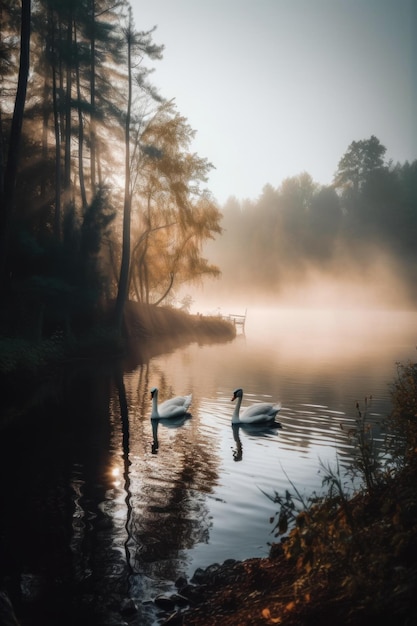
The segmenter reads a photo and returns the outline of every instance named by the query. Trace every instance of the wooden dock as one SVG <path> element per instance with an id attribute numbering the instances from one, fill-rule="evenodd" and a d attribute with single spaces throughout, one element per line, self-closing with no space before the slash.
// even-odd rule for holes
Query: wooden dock
<path id="1" fill-rule="evenodd" d="M 239 328 L 244 335 L 245 331 L 245 325 L 247 312 L 246 308 L 244 314 L 229 314 L 223 317 L 225 319 L 233 323 L 237 330 Z"/>

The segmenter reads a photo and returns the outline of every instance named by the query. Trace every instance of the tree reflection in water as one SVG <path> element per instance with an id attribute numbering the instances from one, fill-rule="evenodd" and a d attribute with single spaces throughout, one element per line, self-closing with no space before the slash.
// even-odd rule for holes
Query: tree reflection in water
<path id="1" fill-rule="evenodd" d="M 173 419 L 150 420 L 150 387 L 157 385 L 163 398 L 175 394 L 175 390 L 170 389 L 163 374 L 154 370 L 152 363 L 140 366 L 125 378 L 132 410 L 130 418 L 131 438 L 130 450 L 132 462 L 130 466 L 132 501 L 132 537 L 135 555 L 135 572 L 151 579 L 172 582 L 185 571 L 187 558 L 186 551 L 199 542 L 208 542 L 210 522 L 205 501 L 206 495 L 217 480 L 215 460 L 198 435 L 198 426 L 190 416 Z"/>

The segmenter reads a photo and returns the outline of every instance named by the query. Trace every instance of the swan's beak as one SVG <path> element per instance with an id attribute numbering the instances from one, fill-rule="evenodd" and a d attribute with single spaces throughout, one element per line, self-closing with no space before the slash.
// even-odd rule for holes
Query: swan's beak
<path id="1" fill-rule="evenodd" d="M 235 400 L 237 396 L 236 397 L 235 393 L 231 399 L 231 401 L 234 401 Z"/>

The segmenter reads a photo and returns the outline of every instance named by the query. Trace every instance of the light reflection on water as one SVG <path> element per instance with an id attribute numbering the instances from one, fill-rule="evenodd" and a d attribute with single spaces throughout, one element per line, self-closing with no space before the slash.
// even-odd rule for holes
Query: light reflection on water
<path id="1" fill-rule="evenodd" d="M 272 537 L 270 519 L 277 507 L 265 494 L 283 493 L 293 483 L 305 497 L 321 487 L 320 463 L 335 465 L 337 457 L 342 467 L 350 462 L 352 449 L 344 427 L 352 426 L 356 418 L 356 401 L 364 408 L 364 397 L 373 397 L 368 414 L 378 438 L 380 420 L 390 411 L 389 386 L 394 379 L 396 362 L 414 358 L 417 324 L 414 314 L 372 311 L 360 317 L 358 312 L 249 311 L 245 335 L 229 343 L 201 346 L 194 344 L 154 358 L 124 375 L 128 415 L 128 432 L 123 432 L 116 389 L 111 406 L 113 427 L 112 446 L 112 464 L 119 473 L 103 504 L 114 523 L 113 545 L 125 549 L 134 580 L 142 580 L 141 594 L 154 596 L 155 588 L 164 589 L 164 580 L 173 581 L 181 574 L 191 575 L 195 569 L 230 558 L 240 559 L 267 555 Z M 281 401 L 283 406 L 278 416 L 282 429 L 235 429 L 231 427 L 232 392 L 237 386 L 244 389 L 243 406 L 262 400 Z M 192 393 L 191 419 L 172 424 L 160 422 L 157 429 L 152 427 L 150 389 L 159 386 L 160 401 L 173 395 Z M 150 581 L 144 592 L 143 581 Z"/>

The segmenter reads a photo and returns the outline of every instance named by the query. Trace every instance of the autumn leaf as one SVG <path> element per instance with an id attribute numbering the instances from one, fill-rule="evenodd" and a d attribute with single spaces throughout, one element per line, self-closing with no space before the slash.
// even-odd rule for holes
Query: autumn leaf
<path id="1" fill-rule="evenodd" d="M 262 616 L 263 618 L 268 620 L 268 622 L 274 624 L 278 624 L 282 621 L 280 617 L 273 618 L 271 615 L 269 608 L 264 608 L 262 611 Z"/>

